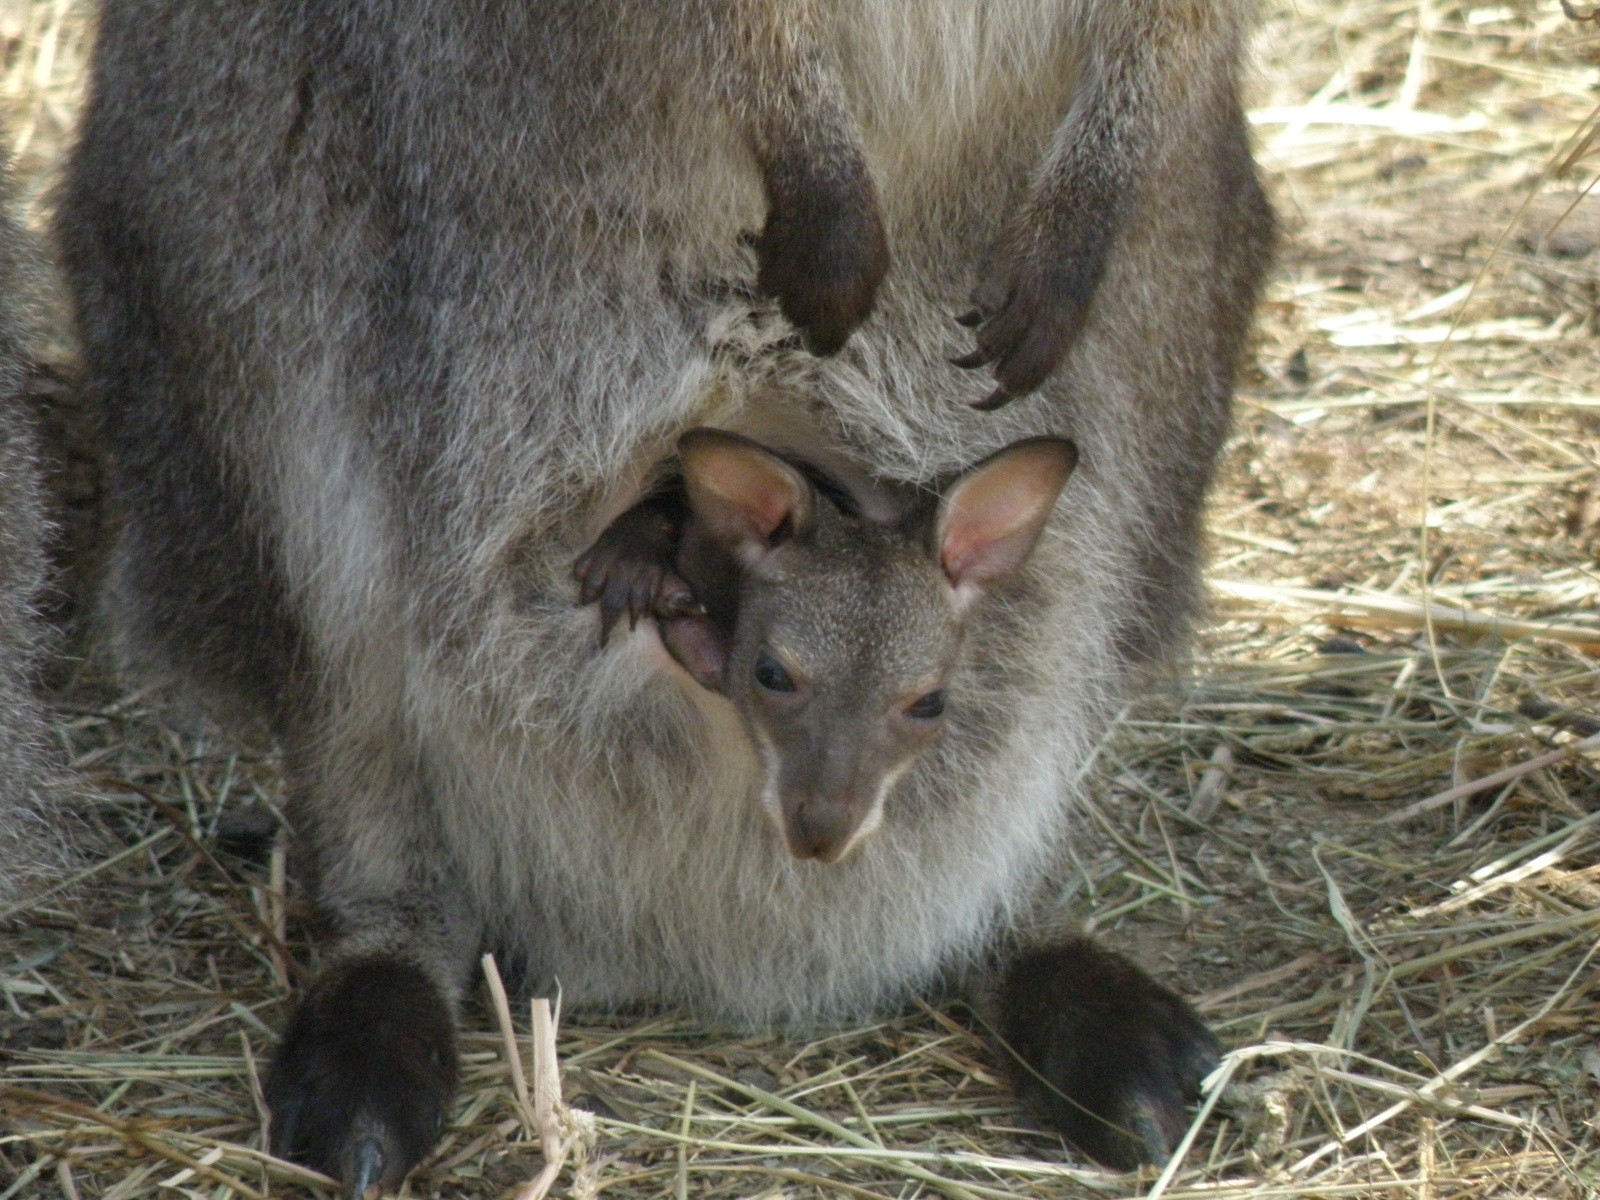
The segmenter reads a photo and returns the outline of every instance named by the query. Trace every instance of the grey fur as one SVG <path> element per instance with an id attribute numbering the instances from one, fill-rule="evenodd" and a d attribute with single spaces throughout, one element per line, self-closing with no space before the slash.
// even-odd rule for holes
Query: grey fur
<path id="1" fill-rule="evenodd" d="M 1060 844 L 1080 770 L 1142 669 L 1180 652 L 1198 604 L 1199 517 L 1270 232 L 1235 92 L 1244 0 L 885 0 L 629 3 L 618 0 L 261 0 L 110 0 L 100 23 L 93 88 L 60 219 L 93 384 L 107 403 L 126 525 L 111 568 L 124 657 L 271 724 L 289 754 L 294 829 L 319 901 L 337 925 L 336 962 L 382 952 L 419 964 L 453 997 L 483 937 L 580 1002 L 682 1001 L 744 1022 L 831 1019 L 881 1006 L 978 954 L 1018 918 Z M 889 795 L 882 827 L 837 865 L 792 859 L 760 809 L 761 764 L 728 704 L 667 670 L 650 626 L 597 649 L 593 611 L 574 608 L 568 564 L 637 494 L 683 429 L 707 423 L 759 434 L 800 408 L 855 460 L 894 481 L 924 485 L 1028 435 L 1070 436 L 1083 460 L 1027 568 L 976 617 L 949 685 L 960 714 Z M 830 360 L 800 350 L 770 303 L 749 299 L 757 264 L 740 234 L 763 226 L 762 139 L 807 138 L 816 127 L 825 158 L 866 161 L 893 259 L 872 316 Z M 1118 195 L 1110 257 L 1064 363 L 1037 393 L 991 415 L 971 408 L 991 386 L 946 364 L 967 342 L 952 322 L 974 284 L 1045 261 L 1070 238 L 1084 154 Z M 813 37 L 771 80 L 761 74 L 749 13 Z"/>
<path id="2" fill-rule="evenodd" d="M 66 861 L 61 816 L 67 785 L 57 749 L 51 743 L 44 709 L 34 688 L 50 644 L 50 633 L 38 611 L 48 579 L 44 548 L 47 532 L 34 431 L 24 386 L 38 328 L 37 292 L 42 268 L 34 251 L 8 214 L 0 211 L 0 907 L 16 901 L 35 886 L 56 880 Z"/>

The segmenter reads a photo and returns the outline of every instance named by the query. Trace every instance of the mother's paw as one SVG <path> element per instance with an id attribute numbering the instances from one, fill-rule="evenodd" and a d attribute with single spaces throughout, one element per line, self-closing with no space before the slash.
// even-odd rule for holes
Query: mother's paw
<path id="1" fill-rule="evenodd" d="M 874 189 L 864 161 L 851 149 L 802 149 L 793 156 L 779 151 L 763 168 L 769 207 L 766 222 L 755 243 L 759 261 L 758 288 L 777 300 L 784 315 L 800 330 L 810 351 L 819 355 L 835 354 L 869 313 L 889 264 L 888 245 Z"/>
<path id="2" fill-rule="evenodd" d="M 1087 318 L 1089 305 L 1100 282 L 1116 229 L 1114 213 L 1076 212 L 1071 221 L 1025 209 L 1007 227 L 985 260 L 971 298 L 973 308 L 956 320 L 974 331 L 978 348 L 952 363 L 968 370 L 991 365 L 998 387 L 974 407 L 989 411 L 1038 388 L 1064 360 Z"/>

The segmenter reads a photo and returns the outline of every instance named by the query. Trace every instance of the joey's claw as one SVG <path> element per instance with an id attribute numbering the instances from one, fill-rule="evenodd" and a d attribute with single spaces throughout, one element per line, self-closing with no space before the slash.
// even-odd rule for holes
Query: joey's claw
<path id="1" fill-rule="evenodd" d="M 975 369 L 987 365 L 995 356 L 980 348 L 967 354 L 949 360 L 953 366 L 963 369 Z"/>
<path id="2" fill-rule="evenodd" d="M 662 585 L 663 570 L 657 565 L 642 567 L 634 574 L 632 587 L 629 594 L 629 608 L 630 628 L 635 627 L 640 619 L 652 615 L 657 607 L 657 596 Z"/>
<path id="3" fill-rule="evenodd" d="M 309 990 L 286 1029 L 267 1080 L 265 1097 L 273 1118 L 272 1151 L 342 1180 L 348 1198 L 362 1197 L 374 1187 L 392 1191 L 437 1140 L 455 1085 L 457 1068 L 452 1015 L 440 991 L 419 968 L 397 959 L 374 958 L 343 964 L 324 973 Z"/>
<path id="4" fill-rule="evenodd" d="M 572 567 L 572 576 L 579 585 L 579 607 L 586 606 L 598 599 L 603 583 L 603 573 L 597 571 L 598 545 L 586 551 L 575 560 Z"/>
<path id="5" fill-rule="evenodd" d="M 580 575 L 579 606 L 585 606 L 598 603 L 600 613 L 600 644 L 604 645 L 617 621 L 625 610 L 630 612 L 631 574 L 620 570 L 614 554 L 608 546 L 602 554 L 598 547 L 587 555 L 584 567 L 587 573 Z"/>
<path id="6" fill-rule="evenodd" d="M 1016 1061 L 1014 1073 L 1020 1099 L 1093 1158 L 1119 1170 L 1166 1161 L 1188 1126 L 1187 1106 L 1220 1056 L 1217 1041 L 1188 1004 L 1126 960 L 1084 939 L 1028 951 L 1009 965 L 1000 984 L 1000 1032 Z"/>
<path id="7" fill-rule="evenodd" d="M 972 328 L 981 324 L 986 317 L 980 309 L 975 308 L 955 317 L 956 322 L 966 328 Z"/>
<path id="8" fill-rule="evenodd" d="M 611 630 L 624 613 L 630 614 L 630 629 L 634 624 L 630 601 L 632 589 L 632 573 L 613 569 L 608 575 L 600 601 L 600 610 L 602 631 L 601 638 L 602 643 L 608 640 Z"/>
<path id="9" fill-rule="evenodd" d="M 602 607 L 602 626 L 607 632 L 618 614 L 614 611 L 614 598 L 619 578 L 615 550 L 602 542 L 593 547 L 574 563 L 573 574 L 579 584 L 578 606 L 582 607 L 599 602 Z"/>

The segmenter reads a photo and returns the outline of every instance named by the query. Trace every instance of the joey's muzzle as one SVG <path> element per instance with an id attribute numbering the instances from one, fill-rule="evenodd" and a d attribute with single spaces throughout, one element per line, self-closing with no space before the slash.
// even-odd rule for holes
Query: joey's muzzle
<path id="1" fill-rule="evenodd" d="M 871 818 L 874 809 L 873 798 L 849 796 L 843 799 L 805 795 L 796 797 L 784 796 L 781 807 L 781 824 L 788 849 L 796 858 L 817 860 L 826 865 L 843 859 L 878 822 Z"/>

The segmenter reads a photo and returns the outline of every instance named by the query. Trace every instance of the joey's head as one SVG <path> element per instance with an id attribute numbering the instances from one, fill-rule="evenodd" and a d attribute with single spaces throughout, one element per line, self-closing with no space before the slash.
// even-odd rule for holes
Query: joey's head
<path id="1" fill-rule="evenodd" d="M 736 604 L 720 686 L 744 719 L 767 772 L 763 801 L 795 857 L 837 862 L 881 823 L 886 795 L 921 750 L 940 737 L 959 698 L 946 695 L 965 631 L 984 591 L 1025 563 L 1077 458 L 1072 442 L 1048 437 L 1020 442 L 985 460 L 891 525 L 868 520 L 839 489 L 814 484 L 806 472 L 754 442 L 720 431 L 701 429 L 685 434 L 679 446 L 691 512 L 690 553 L 714 547 L 737 571 Z"/>

